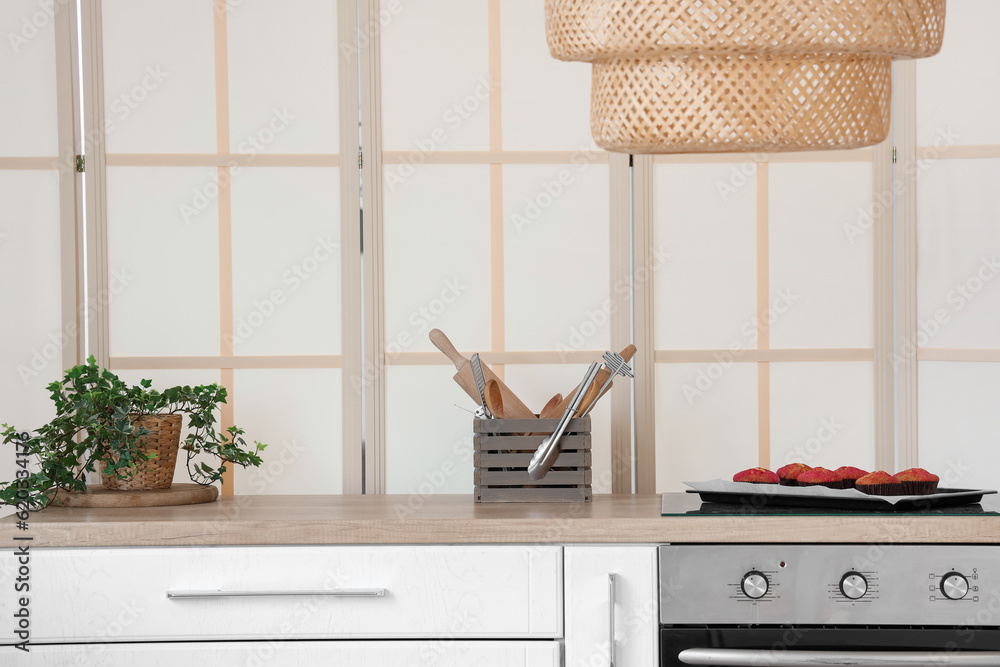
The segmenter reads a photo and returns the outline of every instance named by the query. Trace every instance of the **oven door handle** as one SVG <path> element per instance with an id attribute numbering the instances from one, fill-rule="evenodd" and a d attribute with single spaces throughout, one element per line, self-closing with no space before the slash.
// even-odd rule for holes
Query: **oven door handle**
<path id="1" fill-rule="evenodd" d="M 1000 663 L 1000 652 L 988 651 L 949 652 L 944 650 L 936 651 L 805 651 L 789 650 L 785 651 L 728 649 L 693 648 L 681 651 L 677 658 L 683 663 L 690 665 L 707 665 L 715 667 L 915 667 L 926 666 L 957 667 L 998 667 Z"/>

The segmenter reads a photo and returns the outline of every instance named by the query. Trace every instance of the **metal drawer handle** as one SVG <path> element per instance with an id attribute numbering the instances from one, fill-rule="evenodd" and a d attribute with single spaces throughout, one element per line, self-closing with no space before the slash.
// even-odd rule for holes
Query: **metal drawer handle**
<path id="1" fill-rule="evenodd" d="M 345 589 L 323 590 L 277 590 L 253 591 L 194 590 L 167 591 L 165 596 L 169 599 L 187 599 L 210 598 L 239 597 L 266 597 L 289 596 L 320 596 L 343 597 L 384 597 L 387 589 L 381 588 L 372 588 L 370 589 Z"/>
<path id="2" fill-rule="evenodd" d="M 681 662 L 691 665 L 710 665 L 716 667 L 917 667 L 930 665 L 952 667 L 996 667 L 1000 662 L 1000 652 L 978 651 L 959 652 L 949 651 L 898 651 L 888 652 L 866 651 L 786 651 L 694 648 L 681 651 L 678 656 Z"/>
<path id="3" fill-rule="evenodd" d="M 616 582 L 616 573 L 609 573 L 609 645 L 609 663 L 610 667 L 615 667 L 616 661 L 615 621 Z"/>

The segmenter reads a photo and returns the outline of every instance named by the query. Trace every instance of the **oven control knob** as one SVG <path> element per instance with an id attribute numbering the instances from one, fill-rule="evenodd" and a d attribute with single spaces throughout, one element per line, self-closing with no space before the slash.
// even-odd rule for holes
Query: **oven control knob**
<path id="1" fill-rule="evenodd" d="M 747 572 L 744 576 L 741 583 L 741 587 L 745 595 L 752 599 L 758 599 L 762 597 L 767 593 L 769 586 L 768 578 L 762 573 L 756 570 Z"/>
<path id="2" fill-rule="evenodd" d="M 940 589 L 944 596 L 952 600 L 959 600 L 964 598 L 969 591 L 969 585 L 965 576 L 957 572 L 952 571 L 945 575 L 942 579 Z"/>
<path id="3" fill-rule="evenodd" d="M 848 599 L 855 600 L 862 598 L 867 593 L 868 585 L 866 578 L 860 572 L 851 571 L 843 575 L 839 585 L 841 593 Z"/>

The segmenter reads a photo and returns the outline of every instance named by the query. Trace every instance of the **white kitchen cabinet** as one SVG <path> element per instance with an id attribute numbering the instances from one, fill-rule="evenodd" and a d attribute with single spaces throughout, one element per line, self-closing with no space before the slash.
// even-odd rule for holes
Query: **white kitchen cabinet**
<path id="1" fill-rule="evenodd" d="M 32 641 L 36 643 L 276 639 L 429 639 L 433 638 L 508 639 L 557 639 L 562 637 L 562 546 L 317 546 L 67 548 L 31 550 L 31 587 Z M 0 616 L 11 618 L 14 595 L 0 595 Z M 11 641 L 9 624 L 0 630 L 3 641 Z"/>
<path id="2" fill-rule="evenodd" d="M 188 667 L 194 665 L 210 665 L 214 667 L 404 667 L 415 665 L 433 665 L 437 667 L 558 667 L 560 663 L 559 643 L 554 641 L 458 641 L 447 638 L 430 641 L 334 641 L 282 642 L 278 641 L 211 643 L 113 644 L 57 646 L 32 646 L 29 653 L 16 653 L 11 664 L 0 658 L 0 663 L 28 667 L 64 667 L 76 665 L 97 665 L 104 667 Z M 13 650 L 4 646 L 4 652 Z"/>
<path id="3" fill-rule="evenodd" d="M 613 663 L 617 667 L 656 667 L 658 663 L 658 574 L 657 547 L 650 545 L 597 545 L 593 546 L 568 546 L 564 548 L 565 597 L 565 651 L 567 667 L 607 667 Z"/>

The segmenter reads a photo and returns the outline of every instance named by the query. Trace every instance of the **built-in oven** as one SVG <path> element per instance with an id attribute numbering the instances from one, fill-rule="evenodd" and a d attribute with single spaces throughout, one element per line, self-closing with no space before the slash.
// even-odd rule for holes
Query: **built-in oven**
<path id="1" fill-rule="evenodd" d="M 1000 548 L 988 546 L 940 545 L 673 545 L 660 547 L 660 666 L 757 667 L 902 666 L 1000 667 Z"/>

